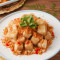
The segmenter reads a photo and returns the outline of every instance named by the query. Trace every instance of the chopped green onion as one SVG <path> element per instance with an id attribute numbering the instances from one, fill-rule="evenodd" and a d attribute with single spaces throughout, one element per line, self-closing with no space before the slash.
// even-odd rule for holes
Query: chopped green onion
<path id="1" fill-rule="evenodd" d="M 25 23 L 21 23 L 20 26 L 25 27 L 27 27 L 27 24 Z"/>
<path id="2" fill-rule="evenodd" d="M 28 24 L 29 23 L 33 21 L 33 16 L 31 14 L 28 20 Z"/>
<path id="3" fill-rule="evenodd" d="M 37 28 L 35 27 L 37 26 L 33 26 L 33 29 Z"/>
<path id="4" fill-rule="evenodd" d="M 26 15 L 22 18 L 21 19 L 22 24 L 21 22 L 20 25 L 20 26 L 25 27 L 27 27 L 28 24 L 30 26 L 28 27 L 35 28 L 37 27 L 37 25 L 34 20 L 32 15 L 28 16 Z"/>
<path id="5" fill-rule="evenodd" d="M 26 21 L 27 23 L 27 19 L 30 17 L 26 15 L 25 14 L 23 18 L 21 18 L 22 21 Z"/>

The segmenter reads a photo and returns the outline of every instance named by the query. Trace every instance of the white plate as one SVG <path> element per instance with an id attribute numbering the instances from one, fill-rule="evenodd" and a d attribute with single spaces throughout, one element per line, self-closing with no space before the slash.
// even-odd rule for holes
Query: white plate
<path id="1" fill-rule="evenodd" d="M 23 56 L 25 55 L 21 56 L 17 56 L 13 55 L 9 48 L 6 48 L 6 47 L 2 45 L 1 40 L 0 41 L 0 55 L 4 57 L 8 60 L 40 60 L 38 59 L 43 60 L 48 59 L 52 57 L 59 51 L 60 47 L 60 22 L 57 20 L 59 19 L 57 19 L 51 15 L 47 13 L 41 11 L 33 10 L 21 10 L 23 11 L 19 11 L 11 14 L 7 16 L 1 20 L 0 21 L 0 39 L 4 37 L 2 37 L 3 33 L 2 33 L 4 28 L 7 26 L 9 21 L 22 16 L 22 15 L 27 14 L 33 13 L 34 14 L 38 17 L 40 17 L 45 20 L 52 26 L 54 27 L 55 39 L 54 37 L 53 43 L 47 50 L 47 52 L 42 54 L 43 55 L 35 55 L 37 54 L 26 56 L 28 55 Z"/>

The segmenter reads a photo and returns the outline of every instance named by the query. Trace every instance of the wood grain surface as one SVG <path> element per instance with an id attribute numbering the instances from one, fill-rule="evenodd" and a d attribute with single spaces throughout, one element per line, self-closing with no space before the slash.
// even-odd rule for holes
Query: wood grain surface
<path id="1" fill-rule="evenodd" d="M 48 10 L 49 9 L 50 9 L 51 4 L 54 3 L 56 4 L 56 9 L 60 8 L 60 0 L 28 0 L 24 3 L 27 4 L 34 4 L 38 3 L 41 4 L 45 4 Z M 55 56 L 49 59 L 50 60 L 60 60 L 60 52 L 58 52 Z M 22 7 L 14 11 L 15 13 L 16 11 L 25 10 L 30 10 L 28 8 L 23 5 Z M 0 15 L 0 19 L 1 19 L 9 14 L 10 14 L 9 12 L 8 14 L 4 14 Z M 58 16 L 56 17 L 59 21 L 60 19 L 60 12 L 58 12 Z M 11 14 L 12 13 L 13 13 L 12 11 Z"/>

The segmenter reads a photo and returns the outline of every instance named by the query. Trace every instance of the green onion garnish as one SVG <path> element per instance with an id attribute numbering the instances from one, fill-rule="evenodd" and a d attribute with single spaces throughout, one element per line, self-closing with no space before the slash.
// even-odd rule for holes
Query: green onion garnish
<path id="1" fill-rule="evenodd" d="M 37 27 L 37 25 L 34 20 L 32 15 L 29 16 L 25 15 L 24 15 L 22 19 L 21 17 L 21 21 L 20 26 L 25 27 L 29 26 L 29 27 L 33 28 L 33 29 Z"/>

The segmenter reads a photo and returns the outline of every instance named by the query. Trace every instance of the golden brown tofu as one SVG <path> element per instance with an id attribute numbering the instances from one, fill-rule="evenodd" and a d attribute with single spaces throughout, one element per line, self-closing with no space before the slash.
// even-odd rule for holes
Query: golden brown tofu
<path id="1" fill-rule="evenodd" d="M 35 32 L 33 32 L 33 35 L 31 39 L 32 42 L 35 46 L 43 37 L 42 36 Z"/>
<path id="2" fill-rule="evenodd" d="M 23 44 L 21 44 L 15 43 L 14 50 L 17 51 L 17 50 L 21 51 L 23 48 Z"/>
<path id="3" fill-rule="evenodd" d="M 33 50 L 33 44 L 31 43 L 32 42 L 27 40 L 25 43 L 25 50 Z"/>
<path id="4" fill-rule="evenodd" d="M 47 40 L 43 40 L 39 42 L 38 45 L 39 48 L 47 48 Z"/>
<path id="5" fill-rule="evenodd" d="M 46 35 L 47 30 L 47 26 L 45 24 L 43 25 L 39 25 L 38 28 L 37 32 L 40 34 L 45 35 Z"/>
<path id="6" fill-rule="evenodd" d="M 16 39 L 18 33 L 17 28 L 15 24 L 14 25 L 10 25 L 9 23 L 8 32 L 6 35 L 7 39 L 8 38 Z"/>
<path id="7" fill-rule="evenodd" d="M 28 38 L 33 34 L 29 34 L 24 31 L 23 34 L 24 37 Z"/>
<path id="8" fill-rule="evenodd" d="M 37 23 L 41 25 L 41 24 L 45 24 L 46 23 L 43 19 L 40 19 L 36 20 Z"/>
<path id="9" fill-rule="evenodd" d="M 52 36 L 50 32 L 47 32 L 46 36 L 45 37 L 46 40 L 51 40 Z"/>
<path id="10" fill-rule="evenodd" d="M 13 33 L 7 33 L 6 37 L 8 38 L 15 39 L 16 39 L 17 35 L 17 33 L 11 34 Z"/>
<path id="11" fill-rule="evenodd" d="M 32 43 L 35 45 L 38 43 L 40 39 L 33 36 L 31 39 Z"/>
<path id="12" fill-rule="evenodd" d="M 21 36 L 20 36 L 18 40 L 23 43 L 25 41 L 25 37 Z"/>
<path id="13" fill-rule="evenodd" d="M 27 38 L 29 38 L 32 34 L 31 28 L 30 27 L 27 27 L 23 28 L 23 36 Z"/>
<path id="14" fill-rule="evenodd" d="M 15 43 L 16 41 L 16 39 L 11 39 L 11 41 Z"/>

